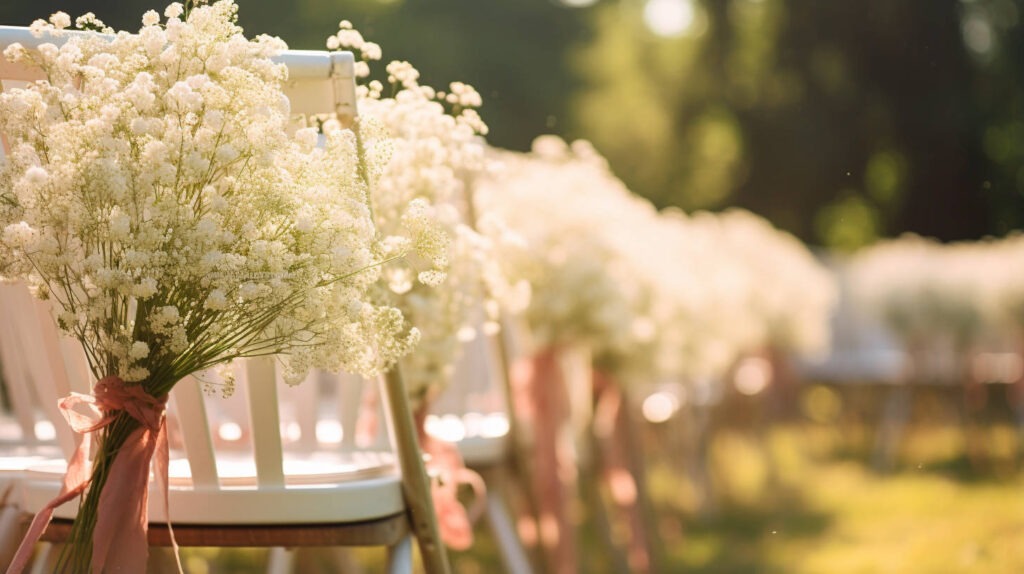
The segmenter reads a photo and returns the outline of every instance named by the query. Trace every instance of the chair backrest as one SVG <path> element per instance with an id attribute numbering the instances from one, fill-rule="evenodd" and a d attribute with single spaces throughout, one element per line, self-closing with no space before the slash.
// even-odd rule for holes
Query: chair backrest
<path id="1" fill-rule="evenodd" d="M 287 50 L 273 59 L 288 66 L 289 75 L 284 90 L 290 101 L 292 114 L 296 116 L 335 115 L 344 127 L 350 125 L 357 115 L 354 64 L 354 55 L 350 52 L 335 52 L 300 50 Z M 46 35 L 36 38 L 27 27 L 0 26 L 0 53 L 13 43 L 19 43 L 29 49 L 35 49 L 43 43 L 59 44 L 72 35 L 97 34 L 92 32 L 67 31 L 63 37 L 53 37 Z M 8 89 L 46 78 L 42 70 L 36 67 L 8 62 L 6 58 L 0 57 L 0 89 Z M 9 147 L 4 137 L 4 150 Z"/>
<path id="2" fill-rule="evenodd" d="M 184 448 L 184 458 L 172 462 L 171 484 L 213 490 L 223 487 L 244 486 L 272 488 L 315 480 L 314 463 L 329 455 L 352 473 L 375 474 L 397 472 L 389 444 L 379 450 L 356 448 L 353 437 L 356 418 L 364 414 L 358 401 L 340 400 L 354 389 L 358 392 L 376 382 L 350 376 L 335 376 L 314 372 L 301 385 L 290 387 L 281 380 L 279 365 L 274 358 L 266 357 L 235 362 L 236 395 L 229 398 L 204 393 L 203 382 L 189 376 L 174 387 L 169 415 L 177 436 L 171 447 Z M 233 430 L 224 433 L 225 423 Z M 213 373 L 198 376 L 216 378 Z"/>
<path id="3" fill-rule="evenodd" d="M 72 391 L 85 392 L 89 391 L 87 371 L 81 353 L 65 362 L 65 351 L 80 349 L 77 342 L 65 337 L 58 331 L 51 314 L 49 302 L 36 300 L 23 283 L 0 284 L 0 359 L 3 363 L 5 384 L 12 409 L 22 431 L 19 443 L 32 444 L 56 440 L 66 455 L 70 456 L 78 439 L 65 424 L 57 408 L 57 400 Z"/>
<path id="4" fill-rule="evenodd" d="M 482 321 L 477 326 L 476 337 L 462 344 L 461 354 L 454 367 L 448 387 L 433 402 L 425 424 L 427 432 L 441 439 L 452 441 L 476 438 L 498 438 L 506 435 L 509 427 L 507 397 L 504 387 L 505 379 L 501 372 L 495 340 L 484 332 Z"/>

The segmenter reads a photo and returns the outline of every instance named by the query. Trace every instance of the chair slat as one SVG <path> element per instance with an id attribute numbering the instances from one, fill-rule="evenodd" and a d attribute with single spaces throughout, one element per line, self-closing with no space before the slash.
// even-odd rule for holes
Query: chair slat
<path id="1" fill-rule="evenodd" d="M 362 377 L 349 374 L 329 374 L 336 391 L 338 416 L 342 429 L 342 436 L 341 449 L 346 452 L 351 452 L 357 449 L 356 441 L 359 418 L 362 414 L 363 398 L 366 386 Z"/>
<path id="2" fill-rule="evenodd" d="M 193 486 L 197 488 L 219 488 L 219 483 L 210 426 L 206 412 L 203 394 L 199 381 L 190 376 L 175 385 L 172 395 L 176 407 L 191 473 Z"/>
<path id="3" fill-rule="evenodd" d="M 282 397 L 286 403 L 290 403 L 293 407 L 294 422 L 298 424 L 300 435 L 296 446 L 300 449 L 307 452 L 316 450 L 318 445 L 316 433 L 317 422 L 320 418 L 318 413 L 319 395 L 319 373 L 315 370 L 311 370 L 303 382 L 297 386 L 284 388 L 284 392 L 288 396 Z M 279 377 L 279 383 L 284 384 Z"/>
<path id="4" fill-rule="evenodd" d="M 80 438 L 65 424 L 59 424 L 64 420 L 57 406 L 58 400 L 69 393 L 70 389 L 59 348 L 59 338 L 53 320 L 43 302 L 36 302 L 25 287 L 15 292 L 17 296 L 17 307 L 14 311 L 18 327 L 24 360 L 31 374 L 31 385 L 43 410 L 51 421 L 57 421 L 54 426 L 58 443 L 66 456 L 71 457 Z"/>
<path id="5" fill-rule="evenodd" d="M 32 442 L 36 439 L 34 405 L 29 387 L 31 378 L 24 360 L 21 341 L 18 334 L 17 323 L 15 315 L 16 310 L 10 307 L 10 298 L 20 286 L 0 284 L 0 365 L 3 369 L 3 374 L 12 410 L 24 437 L 27 441 Z"/>
<path id="6" fill-rule="evenodd" d="M 248 360 L 245 368 L 246 374 L 245 383 L 249 400 L 250 417 L 258 487 L 284 486 L 283 456 L 274 359 L 267 357 L 260 357 Z"/>

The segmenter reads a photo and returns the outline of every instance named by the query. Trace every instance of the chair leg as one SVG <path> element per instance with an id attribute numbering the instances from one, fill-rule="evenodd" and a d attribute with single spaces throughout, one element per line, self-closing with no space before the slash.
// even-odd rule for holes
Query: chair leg
<path id="1" fill-rule="evenodd" d="M 389 574 L 411 574 L 413 571 L 413 539 L 411 534 L 406 536 L 393 546 L 388 547 L 388 563 L 387 570 Z"/>
<path id="2" fill-rule="evenodd" d="M 446 549 L 441 539 L 437 516 L 432 500 L 430 480 L 427 474 L 417 436 L 417 429 L 409 403 L 407 389 L 397 365 L 385 374 L 385 394 L 402 474 L 403 493 L 407 507 L 411 529 L 417 540 L 424 569 L 429 574 L 451 574 L 451 569 Z"/>
<path id="3" fill-rule="evenodd" d="M 0 564 L 9 564 L 12 560 L 16 552 L 24 533 L 24 529 L 22 526 L 24 513 L 18 507 L 11 505 L 0 506 Z"/>
<path id="4" fill-rule="evenodd" d="M 532 574 L 531 564 L 519 539 L 518 534 L 511 520 L 501 495 L 492 488 L 487 491 L 487 520 L 502 557 L 506 570 L 510 574 Z"/>
<path id="5" fill-rule="evenodd" d="M 281 547 L 271 547 L 269 553 L 267 567 L 267 574 L 289 574 L 293 571 L 295 550 Z"/>

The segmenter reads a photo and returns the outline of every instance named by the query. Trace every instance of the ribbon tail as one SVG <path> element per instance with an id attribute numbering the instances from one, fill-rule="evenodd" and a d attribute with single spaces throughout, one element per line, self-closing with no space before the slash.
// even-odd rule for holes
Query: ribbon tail
<path id="1" fill-rule="evenodd" d="M 97 518 L 93 536 L 92 572 L 145 572 L 148 555 L 148 490 L 151 461 L 157 445 L 157 433 L 145 427 L 140 427 L 131 433 L 119 450 L 109 470 L 107 481 L 102 487 L 97 508 Z"/>
<path id="2" fill-rule="evenodd" d="M 44 506 L 35 516 L 6 572 L 10 574 L 17 574 L 23 572 L 31 558 L 34 546 L 39 540 L 49 524 L 55 509 L 81 495 L 89 484 L 89 479 L 87 475 L 89 451 L 91 442 L 90 437 L 85 437 L 79 444 L 69 462 L 60 494 Z"/>
<path id="3" fill-rule="evenodd" d="M 171 544 L 176 564 L 179 574 L 183 574 L 183 568 L 180 556 L 180 551 L 176 540 L 171 522 L 169 511 L 169 452 L 168 437 L 166 425 L 166 418 L 159 427 L 154 464 L 154 472 L 157 485 L 162 495 L 163 508 Z"/>
<path id="4" fill-rule="evenodd" d="M 32 555 L 33 547 L 45 531 L 51 520 L 54 510 L 58 507 L 80 496 L 88 484 L 84 482 L 76 488 L 62 494 L 52 500 L 36 514 L 12 561 L 8 567 L 7 574 L 23 573 Z"/>

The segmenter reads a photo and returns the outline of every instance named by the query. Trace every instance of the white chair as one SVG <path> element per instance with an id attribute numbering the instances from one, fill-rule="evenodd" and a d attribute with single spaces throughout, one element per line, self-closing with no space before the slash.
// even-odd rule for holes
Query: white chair
<path id="1" fill-rule="evenodd" d="M 411 572 L 411 539 L 405 514 L 401 478 L 393 453 L 340 448 L 305 448 L 302 441 L 287 442 L 279 407 L 285 394 L 299 389 L 286 387 L 279 379 L 273 358 L 242 361 L 238 368 L 238 397 L 248 410 L 247 439 L 226 445 L 208 415 L 208 407 L 226 399 L 204 395 L 201 382 L 192 377 L 178 383 L 173 391 L 170 417 L 174 418 L 184 452 L 173 450 L 169 479 L 169 510 L 178 543 L 183 546 L 241 546 L 280 547 L 376 545 L 389 547 L 392 558 L 391 572 Z M 22 486 L 24 509 L 36 511 L 59 492 L 66 462 L 62 459 L 28 467 Z M 170 544 L 161 493 L 153 492 L 150 498 L 150 543 L 157 546 Z M 71 502 L 55 511 L 55 519 L 43 539 L 60 543 L 65 537 L 78 508 Z M 335 387 L 361 384 L 359 379 L 335 382 Z M 320 388 L 315 379 L 303 382 L 315 390 Z M 340 419 L 322 416 L 321 420 L 336 421 Z M 351 408 L 339 416 L 350 417 Z"/>
<path id="2" fill-rule="evenodd" d="M 496 341 L 484 333 L 482 327 L 478 327 L 476 337 L 464 344 L 461 357 L 455 366 L 449 387 L 433 403 L 425 421 L 425 431 L 436 438 L 453 443 L 457 446 L 466 466 L 479 473 L 487 484 L 485 514 L 487 523 L 499 550 L 507 572 L 514 574 L 526 574 L 533 571 L 529 559 L 524 550 L 503 497 L 508 485 L 509 457 L 512 453 L 510 441 L 511 419 L 506 377 L 503 373 Z"/>
<path id="3" fill-rule="evenodd" d="M 317 405 L 317 380 L 306 380 L 304 391 L 281 388 L 272 358 L 247 361 L 239 376 L 240 395 L 246 406 L 250 435 L 245 449 L 222 444 L 220 418 L 225 412 L 207 412 L 216 399 L 205 399 L 199 382 L 191 378 L 181 381 L 172 393 L 168 426 L 178 429 L 185 455 L 172 461 L 170 476 L 170 516 L 179 545 L 271 547 L 381 545 L 389 547 L 391 572 L 412 570 L 412 533 L 418 538 L 424 565 L 431 574 L 449 572 L 447 558 L 439 539 L 430 494 L 400 373 L 388 373 L 385 386 L 389 416 L 399 447 L 397 459 L 387 453 L 360 453 L 347 443 L 326 452 L 316 439 L 316 425 L 298 417 L 298 443 L 291 445 L 281 427 L 280 398 L 295 390 L 297 403 Z M 35 512 L 58 493 L 66 461 L 76 441 L 55 409 L 56 398 L 71 390 L 90 392 L 80 355 L 53 335 L 32 349 L 46 355 L 11 364 L 30 364 L 50 369 L 55 375 L 35 380 L 36 390 L 46 390 L 47 417 L 53 422 L 65 457 L 29 467 L 22 475 L 24 511 Z M 313 116 L 332 115 L 348 126 L 357 117 L 353 54 L 345 52 L 288 51 L 277 58 L 290 67 L 287 88 L 292 113 L 300 123 Z M 159 492 L 150 498 L 150 545 L 166 545 L 170 543 Z M 30 49 L 60 39 L 36 38 L 25 28 L 0 26 L 0 51 L 16 41 Z M 56 543 L 65 540 L 76 506 L 69 504 L 57 511 L 42 540 Z M 1 86 L 8 88 L 41 78 L 38 71 L 4 63 L 0 63 Z M 54 329 L 52 317 L 34 321 L 21 312 L 15 332 Z M 271 566 L 285 572 L 289 565 L 288 555 L 278 552 Z M 79 380 L 79 384 L 64 383 L 61 373 Z M 350 388 L 351 381 L 334 383 L 338 389 Z"/>

